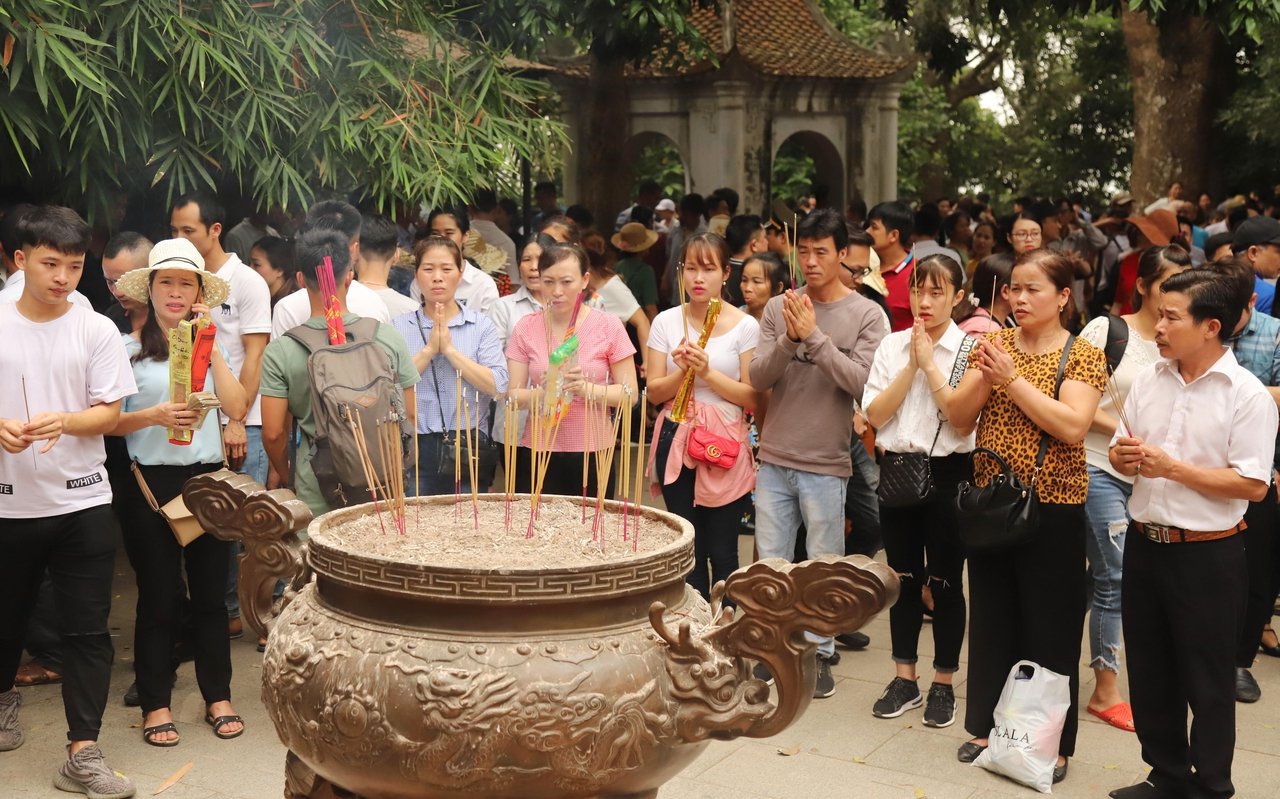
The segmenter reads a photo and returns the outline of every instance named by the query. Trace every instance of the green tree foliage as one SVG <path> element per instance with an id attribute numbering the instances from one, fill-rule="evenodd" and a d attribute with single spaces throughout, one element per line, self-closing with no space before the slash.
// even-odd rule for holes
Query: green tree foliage
<path id="1" fill-rule="evenodd" d="M 772 163 L 772 198 L 787 201 L 794 200 L 812 193 L 813 185 L 817 177 L 817 170 L 814 160 L 796 137 L 790 137 L 780 145 Z"/>
<path id="2" fill-rule="evenodd" d="M 672 140 L 665 138 L 649 140 L 639 151 L 633 169 L 633 182 L 631 194 L 634 198 L 639 192 L 640 184 L 648 180 L 655 180 L 661 188 L 662 196 L 678 202 L 684 195 L 686 182 L 686 170 L 677 147 Z"/>
<path id="3" fill-rule="evenodd" d="M 1238 52 L 1236 86 L 1221 116 L 1224 139 L 1223 175 L 1225 188 L 1233 193 L 1259 189 L 1271 190 L 1280 179 L 1280 128 L 1275 125 L 1276 110 L 1280 108 L 1280 24 L 1268 23 L 1261 28 L 1261 44 L 1243 47 Z"/>
<path id="4" fill-rule="evenodd" d="M 116 192 L 161 185 L 171 193 L 202 187 L 237 186 L 264 204 L 308 202 L 318 190 L 357 190 L 387 206 L 399 197 L 437 201 L 462 195 L 499 172 L 513 159 L 562 142 L 563 133 L 536 110 L 544 86 L 503 68 L 500 53 L 474 41 L 461 48 L 454 20 L 432 4 L 400 0 L 266 0 L 214 0 L 186 4 L 165 0 L 10 0 L 0 6 L 0 183 L 20 182 L 58 199 L 102 213 Z"/>

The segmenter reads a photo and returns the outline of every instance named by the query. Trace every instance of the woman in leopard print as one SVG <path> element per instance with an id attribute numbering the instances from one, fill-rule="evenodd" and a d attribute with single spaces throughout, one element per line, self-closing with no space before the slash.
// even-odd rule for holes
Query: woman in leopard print
<path id="1" fill-rule="evenodd" d="M 1008 550 L 969 552 L 970 612 L 970 651 L 965 728 L 974 738 L 960 747 L 958 758 L 970 763 L 986 746 L 996 704 L 1008 674 L 1015 663 L 1025 658 L 1070 678 L 1071 705 L 1062 734 L 1054 782 L 1063 779 L 1076 742 L 1079 662 L 1085 609 L 1086 498 L 1088 483 L 1083 443 L 1106 383 L 1104 353 L 1090 343 L 1072 337 L 1063 325 L 1064 309 L 1071 307 L 1072 266 L 1065 257 L 1042 248 L 1019 255 L 1006 293 L 1020 327 L 987 333 L 969 357 L 969 371 L 949 402 L 949 417 L 958 428 L 978 420 L 977 446 L 998 452 L 1025 485 L 1034 481 L 1041 505 L 1038 528 L 1032 539 Z M 975 463 L 975 482 L 985 486 L 999 469 L 988 457 Z M 1033 475 L 1042 434 L 1049 438 L 1042 472 Z M 1061 386 L 1055 397 L 1056 375 L 1064 348 L 1070 345 Z"/>

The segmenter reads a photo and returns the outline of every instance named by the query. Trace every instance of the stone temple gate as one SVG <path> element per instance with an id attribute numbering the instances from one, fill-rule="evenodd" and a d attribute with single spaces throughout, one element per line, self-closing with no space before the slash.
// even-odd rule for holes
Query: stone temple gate
<path id="1" fill-rule="evenodd" d="M 793 136 L 815 161 L 818 181 L 828 186 L 831 205 L 840 209 L 846 201 L 859 197 L 870 204 L 897 197 L 897 136 L 898 96 L 910 69 L 910 60 L 882 55 L 855 44 L 832 27 L 812 0 L 725 0 L 716 8 L 696 10 L 690 20 L 715 53 L 718 64 L 707 59 L 671 69 L 657 65 L 627 68 L 629 98 L 628 163 L 621 165 L 619 178 L 630 181 L 632 163 L 645 145 L 657 137 L 669 139 L 681 154 L 689 190 L 705 194 L 723 185 L 740 191 L 742 212 L 756 212 L 768 205 L 773 160 L 785 140 Z M 565 121 L 572 141 L 581 141 L 586 109 L 581 102 L 589 68 L 584 60 L 559 63 L 548 77 L 562 95 Z M 572 151 L 566 157 L 563 196 L 571 203 L 580 197 L 582 161 Z"/>

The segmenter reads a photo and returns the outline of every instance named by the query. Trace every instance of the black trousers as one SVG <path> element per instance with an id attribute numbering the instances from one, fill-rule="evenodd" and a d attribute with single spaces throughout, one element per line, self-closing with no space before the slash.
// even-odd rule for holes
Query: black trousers
<path id="1" fill-rule="evenodd" d="M 687 583 L 709 600 L 711 587 L 734 572 L 739 567 L 738 534 L 743 513 L 751 507 L 751 493 L 747 494 L 723 506 L 711 507 L 694 504 L 696 471 L 685 466 L 675 482 L 662 487 L 662 493 L 667 510 L 689 521 L 695 529 L 693 569 L 686 578 Z"/>
<path id="2" fill-rule="evenodd" d="M 1069 758 L 1074 753 L 1078 723 L 1077 713 L 1081 646 L 1086 607 L 1086 523 L 1083 505 L 1041 504 L 1038 533 L 1028 542 L 1010 549 L 993 552 L 969 551 L 968 560 L 970 591 L 968 695 L 964 728 L 974 737 L 987 737 L 993 726 L 993 712 L 1010 671 L 1017 661 L 1027 659 L 1069 678 L 1071 702 L 1059 746 L 1059 755 Z"/>
<path id="3" fill-rule="evenodd" d="M 1240 535 L 1209 542 L 1166 544 L 1150 542 L 1132 525 L 1127 536 L 1123 561 L 1122 618 L 1132 707 L 1143 758 L 1153 769 L 1149 779 L 1158 786 L 1193 797 L 1231 797 L 1234 791 L 1230 776 L 1235 739 L 1235 650 L 1248 590 L 1240 578 L 1245 569 L 1245 539 Z M 1187 707 L 1193 714 L 1189 741 L 1187 734 Z"/>
<path id="4" fill-rule="evenodd" d="M 118 528 L 116 518 L 109 505 L 38 519 L 0 519 L 0 541 L 5 542 L 0 576 L 0 687 L 12 688 L 21 656 L 26 625 L 46 570 L 51 580 L 62 655 L 62 694 L 70 741 L 97 740 L 107 700 L 114 651 L 108 628 L 115 551 Z"/>
<path id="5" fill-rule="evenodd" d="M 963 642 L 967 609 L 963 589 L 964 548 L 959 538 L 954 502 L 958 481 L 970 478 L 971 470 L 967 454 L 930 458 L 930 467 L 936 490 L 931 500 L 916 506 L 880 509 L 880 521 L 888 564 L 901 576 L 900 598 L 889 611 L 893 661 L 911 665 L 918 661 L 918 642 L 923 620 L 922 587 L 928 583 L 934 600 L 933 633 L 935 647 L 934 668 L 941 673 L 958 671 L 960 650 Z"/>
<path id="6" fill-rule="evenodd" d="M 572 497 L 581 497 L 584 487 L 582 479 L 583 452 L 552 452 L 542 489 L 542 495 L 562 495 Z M 530 461 L 531 449 L 523 447 L 517 447 L 516 492 L 530 492 L 530 480 L 533 470 Z M 596 468 L 596 455 L 592 452 L 588 466 L 588 478 L 586 482 L 586 497 L 595 497 L 597 489 Z M 605 497 L 611 500 L 614 496 L 614 476 L 621 453 L 617 453 L 606 486 Z"/>
<path id="7" fill-rule="evenodd" d="M 138 592 L 135 629 L 135 664 L 140 703 L 144 713 L 170 706 L 174 671 L 173 650 L 183 628 L 184 595 L 183 573 L 185 568 L 189 636 L 193 647 L 197 681 L 206 705 L 230 699 L 231 663 L 225 596 L 229 565 L 230 544 L 207 533 L 181 548 L 166 521 L 139 499 L 129 515 L 130 523 L 124 527 L 125 548 L 135 573 Z M 221 464 L 200 464 L 192 466 L 142 466 L 143 473 L 158 503 L 163 505 L 178 495 L 188 478 L 219 469 Z"/>
<path id="8" fill-rule="evenodd" d="M 1250 502 L 1244 518 L 1248 526 L 1242 537 L 1245 553 L 1245 572 L 1237 578 L 1247 582 L 1247 600 L 1241 619 L 1240 637 L 1236 650 L 1236 667 L 1251 668 L 1259 645 L 1263 628 L 1269 622 L 1274 609 L 1276 594 L 1275 571 L 1275 552 L 1277 548 L 1274 539 L 1280 526 L 1280 515 L 1276 503 L 1276 486 L 1272 484 L 1262 502 Z"/>
<path id="9" fill-rule="evenodd" d="M 45 669 L 60 674 L 62 673 L 62 660 L 61 641 L 53 582 L 47 572 L 39 587 L 36 599 L 29 616 L 24 643 L 25 648 L 30 655 L 32 662 Z"/>

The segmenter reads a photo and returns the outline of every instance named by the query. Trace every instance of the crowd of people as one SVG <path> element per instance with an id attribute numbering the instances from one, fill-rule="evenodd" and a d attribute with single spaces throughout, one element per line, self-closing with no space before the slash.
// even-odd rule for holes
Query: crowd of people
<path id="1" fill-rule="evenodd" d="M 517 440 L 517 485 L 528 484 L 536 441 L 526 416 L 555 389 L 568 401 L 542 490 L 555 494 L 595 493 L 603 471 L 581 465 L 613 444 L 598 439 L 616 413 L 653 415 L 651 488 L 695 529 L 695 564 L 687 583 L 704 596 L 739 566 L 739 534 L 754 533 L 757 556 L 794 559 L 880 552 L 901 578 L 901 597 L 889 612 L 893 676 L 870 714 L 891 719 L 922 707 L 925 726 L 962 725 L 972 737 L 957 752 L 968 763 L 984 751 L 1009 669 L 1023 659 L 1069 677 L 1071 698 L 1053 780 L 1064 779 L 1075 748 L 1081 652 L 1086 625 L 1094 687 L 1086 711 L 1139 737 L 1152 775 L 1116 797 L 1230 796 L 1235 703 L 1260 699 L 1250 668 L 1257 652 L 1280 656 L 1270 621 L 1280 583 L 1274 462 L 1280 382 L 1280 320 L 1269 315 L 1280 268 L 1280 207 L 1255 195 L 1184 202 L 1180 184 L 1140 212 L 1125 192 L 1094 216 L 1079 198 L 1019 199 L 1002 215 L 983 196 L 800 210 L 776 202 L 763 215 L 739 214 L 734 190 L 664 199 L 656 183 L 641 184 L 635 203 L 601 226 L 586 208 L 560 209 L 555 184 L 537 184 L 538 211 L 522 228 L 512 203 L 482 189 L 468 202 L 385 218 L 336 199 L 317 202 L 299 219 L 268 212 L 232 224 L 217 197 L 197 192 L 174 199 L 162 229 L 99 234 L 67 207 L 14 205 L 0 219 L 0 373 L 0 521 L 10 541 L 2 599 L 11 612 L 0 641 L 0 752 L 22 745 L 19 686 L 62 681 L 70 745 L 56 784 L 103 798 L 133 796 L 132 783 L 109 768 L 97 744 L 113 655 L 107 628 L 115 539 L 122 538 L 137 584 L 135 681 L 124 701 L 141 709 L 143 741 L 164 748 L 181 743 L 171 710 L 176 668 L 192 658 L 208 724 L 220 739 L 242 735 L 246 722 L 232 707 L 230 640 L 243 634 L 236 595 L 238 552 L 210 535 L 180 545 L 158 511 L 194 476 L 229 466 L 270 487 L 289 486 L 316 516 L 336 506 L 315 470 L 317 422 L 307 357 L 326 342 L 329 264 L 344 329 L 379 344 L 381 365 L 419 440 L 410 496 L 458 491 L 446 453 L 466 418 L 478 441 Z M 1008 480 L 1034 491 L 1039 517 L 1032 536 L 1000 546 L 978 545 L 957 495 Z M 170 396 L 170 331 L 187 322 L 216 326 L 208 380 L 221 409 L 205 414 Z M 866 634 L 816 635 L 816 698 L 833 695 L 839 651 L 865 649 Z M 933 637 L 933 677 L 926 691 L 919 686 L 919 639 L 928 621 Z M 962 715 L 952 686 L 968 634 L 968 694 Z M 575 336 L 577 357 L 548 384 L 552 354 Z M 694 376 L 689 406 L 675 408 L 686 376 Z M 494 474 L 481 469 L 476 490 L 490 491 Z M 1122 651 L 1132 696 L 1120 695 Z M 502 400 L 520 412 L 493 413 Z"/>

